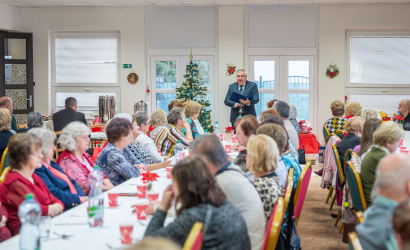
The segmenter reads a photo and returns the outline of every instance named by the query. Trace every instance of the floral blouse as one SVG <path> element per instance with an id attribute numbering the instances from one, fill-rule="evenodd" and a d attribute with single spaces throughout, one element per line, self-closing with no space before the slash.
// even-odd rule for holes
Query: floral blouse
<path id="1" fill-rule="evenodd" d="M 133 143 L 131 142 L 127 147 L 131 153 L 135 156 L 136 159 L 140 162 L 147 165 L 150 165 L 155 163 L 152 159 L 151 155 L 149 155 L 139 143 Z"/>
<path id="2" fill-rule="evenodd" d="M 59 157 L 56 162 L 66 174 L 76 182 L 81 188 L 87 197 L 90 190 L 90 185 L 88 181 L 88 177 L 90 170 L 83 164 L 80 161 L 74 154 L 69 151 L 65 150 Z M 83 158 L 85 158 L 91 166 L 94 166 L 94 162 L 92 161 L 91 156 L 87 153 L 83 153 Z M 103 178 L 108 178 L 105 174 Z"/>
<path id="3" fill-rule="evenodd" d="M 279 197 L 284 195 L 284 191 L 281 186 L 278 176 L 274 173 L 267 174 L 253 181 L 253 183 L 261 198 L 264 209 L 265 217 L 268 222 L 273 208 Z"/>

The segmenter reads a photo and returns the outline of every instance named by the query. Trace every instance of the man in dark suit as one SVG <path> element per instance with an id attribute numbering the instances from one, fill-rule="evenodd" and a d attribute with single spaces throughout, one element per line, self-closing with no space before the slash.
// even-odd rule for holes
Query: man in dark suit
<path id="1" fill-rule="evenodd" d="M 237 70 L 236 78 L 237 82 L 230 84 L 226 97 L 224 102 L 226 106 L 231 107 L 230 120 L 233 128 L 236 120 L 240 113 L 242 116 L 247 115 L 252 115 L 256 116 L 256 113 L 254 105 L 259 102 L 259 95 L 258 91 L 257 84 L 253 82 L 247 81 L 247 77 L 246 73 L 244 69 Z M 231 100 L 231 94 L 235 92 L 242 95 L 247 96 L 253 93 L 255 93 L 252 99 L 240 100 L 240 103 L 237 103 Z"/>
<path id="2" fill-rule="evenodd" d="M 60 131 L 68 124 L 74 121 L 78 121 L 82 122 L 87 125 L 86 119 L 84 114 L 76 111 L 77 109 L 77 101 L 74 97 L 70 97 L 65 100 L 65 109 L 62 110 L 54 114 L 53 115 L 53 123 L 54 131 Z"/>

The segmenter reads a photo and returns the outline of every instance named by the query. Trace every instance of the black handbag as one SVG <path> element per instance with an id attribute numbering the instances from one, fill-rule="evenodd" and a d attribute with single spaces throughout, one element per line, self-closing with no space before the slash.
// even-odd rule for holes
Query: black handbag
<path id="1" fill-rule="evenodd" d="M 302 145 L 302 148 L 300 149 L 298 149 L 298 154 L 299 158 L 298 161 L 299 159 L 299 164 L 306 164 L 305 150 L 304 145 L 301 139 L 300 138 L 299 134 L 298 137 Z"/>

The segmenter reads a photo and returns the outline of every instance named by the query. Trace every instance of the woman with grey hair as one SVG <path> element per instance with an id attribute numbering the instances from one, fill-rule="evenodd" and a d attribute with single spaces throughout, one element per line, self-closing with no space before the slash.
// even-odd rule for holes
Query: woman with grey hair
<path id="1" fill-rule="evenodd" d="M 17 133 L 26 132 L 30 129 L 34 128 L 38 128 L 43 126 L 44 122 L 43 117 L 40 112 L 35 111 L 30 113 L 29 113 L 27 117 L 27 126 L 26 128 L 22 128 L 18 130 L 17 129 Z"/>
<path id="2" fill-rule="evenodd" d="M 48 189 L 54 196 L 64 203 L 65 210 L 67 210 L 82 203 L 87 201 L 88 197 L 83 192 L 79 185 L 64 172 L 52 159 L 56 148 L 53 141 L 56 139 L 56 135 L 52 132 L 44 128 L 33 128 L 26 133 L 32 134 L 41 141 L 41 149 L 42 157 L 41 161 L 42 165 L 41 168 L 36 169 L 35 173 L 41 178 Z"/>
<path id="3" fill-rule="evenodd" d="M 293 104 L 289 103 L 288 102 L 290 109 L 289 116 L 289 120 L 295 128 L 296 132 L 298 133 L 300 132 L 300 128 L 299 124 L 296 119 L 297 115 L 297 110 L 295 106 Z"/>
<path id="4" fill-rule="evenodd" d="M 65 149 L 60 155 L 57 160 L 57 164 L 72 178 L 77 182 L 82 189 L 85 195 L 88 195 L 90 189 L 90 185 L 88 181 L 88 176 L 93 170 L 94 163 L 90 155 L 86 151 L 89 147 L 90 140 L 89 136 L 91 133 L 90 128 L 81 122 L 72 122 L 63 129 L 59 139 L 61 147 Z M 114 186 L 104 173 L 103 187 L 103 191 L 109 190 L 114 187 Z"/>

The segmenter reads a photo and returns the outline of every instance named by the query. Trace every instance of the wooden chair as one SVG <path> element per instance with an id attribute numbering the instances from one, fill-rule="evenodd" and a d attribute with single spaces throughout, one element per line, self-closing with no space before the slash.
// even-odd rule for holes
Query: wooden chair
<path id="1" fill-rule="evenodd" d="M 182 249 L 185 250 L 199 250 L 202 248 L 203 234 L 203 223 L 199 222 L 196 222 L 192 228 L 186 240 Z"/>
<path id="2" fill-rule="evenodd" d="M 352 162 L 348 161 L 347 163 L 346 170 L 346 175 L 348 186 L 349 184 L 350 195 L 352 199 L 355 210 L 360 211 L 364 211 L 367 209 L 367 205 L 365 199 L 362 185 L 359 173 L 356 170 Z"/>
<path id="3" fill-rule="evenodd" d="M 23 125 L 18 124 L 17 127 L 18 129 L 27 128 L 27 124 L 21 124 Z"/>
<path id="4" fill-rule="evenodd" d="M 11 169 L 12 168 L 8 166 L 8 167 L 5 168 L 0 177 L 0 183 L 3 183 L 5 180 L 6 176 Z"/>
<path id="5" fill-rule="evenodd" d="M 264 241 L 262 249 L 265 250 L 275 249 L 278 240 L 282 225 L 284 216 L 286 209 L 284 206 L 284 202 L 283 197 L 279 197 L 279 198 L 274 206 L 268 223 Z"/>
<path id="6" fill-rule="evenodd" d="M 349 245 L 351 249 L 358 250 L 363 250 L 363 249 L 356 233 L 357 232 L 352 232 L 348 234 L 349 240 Z"/>
<path id="7" fill-rule="evenodd" d="M 295 223 L 297 226 L 303 205 L 306 195 L 311 176 L 312 170 L 312 168 L 308 162 L 300 175 L 296 191 L 295 192 L 295 198 L 294 202 L 295 206 L 294 215 L 295 219 Z"/>
<path id="8" fill-rule="evenodd" d="M 361 224 L 363 222 L 364 218 L 364 213 L 361 211 L 356 211 L 355 213 L 357 221 L 358 221 L 358 224 Z"/>
<path id="9" fill-rule="evenodd" d="M 0 174 L 2 173 L 5 168 L 9 166 L 8 161 L 8 148 L 6 148 L 3 152 L 3 154 L 1 158 L 0 167 Z"/>
<path id="10" fill-rule="evenodd" d="M 62 132 L 60 131 L 56 131 L 58 132 L 53 132 L 56 134 L 55 147 L 56 147 L 55 154 L 55 158 L 52 159 L 55 161 L 57 160 L 59 156 L 64 150 L 65 149 L 61 148 L 58 137 L 59 137 L 59 136 Z"/>

